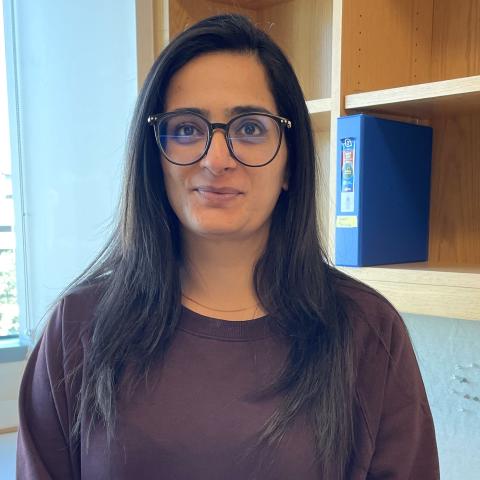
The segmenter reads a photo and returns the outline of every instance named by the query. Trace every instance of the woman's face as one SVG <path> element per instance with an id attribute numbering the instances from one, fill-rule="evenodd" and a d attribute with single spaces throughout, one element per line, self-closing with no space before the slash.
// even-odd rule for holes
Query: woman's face
<path id="1" fill-rule="evenodd" d="M 231 156 L 222 130 L 215 130 L 209 150 L 203 159 L 193 165 L 183 166 L 172 164 L 162 156 L 161 161 L 168 199 L 182 226 L 183 234 L 217 239 L 244 239 L 256 236 L 267 239 L 271 215 L 282 189 L 287 189 L 286 175 L 287 151 L 284 138 L 275 159 L 265 166 L 253 168 L 240 163 Z M 268 85 L 265 70 L 254 55 L 218 52 L 199 56 L 188 63 L 172 77 L 166 95 L 165 112 L 171 112 L 180 109 L 199 109 L 210 122 L 226 123 L 246 107 L 254 111 L 260 108 L 278 116 L 276 105 Z"/>

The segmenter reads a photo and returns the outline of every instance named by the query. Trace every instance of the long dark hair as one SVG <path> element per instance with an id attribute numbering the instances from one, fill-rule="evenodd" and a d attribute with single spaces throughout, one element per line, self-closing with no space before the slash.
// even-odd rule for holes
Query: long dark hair
<path id="1" fill-rule="evenodd" d="M 116 397 L 120 383 L 125 379 L 127 365 L 137 381 L 144 377 L 152 364 L 161 361 L 171 342 L 181 313 L 181 288 L 179 274 L 181 256 L 178 220 L 167 200 L 157 145 L 146 117 L 163 111 L 167 87 L 174 73 L 195 57 L 209 52 L 224 51 L 254 55 L 264 66 L 279 114 L 291 120 L 294 127 L 287 132 L 289 190 L 281 194 L 273 213 L 267 248 L 255 266 L 254 279 L 257 297 L 289 338 L 290 349 L 287 361 L 279 377 L 258 396 L 281 394 L 284 402 L 263 427 L 259 435 L 257 446 L 279 442 L 293 418 L 302 413 L 308 414 L 314 432 L 317 457 L 327 479 L 344 478 L 352 454 L 353 436 L 354 373 L 352 330 L 337 283 L 340 274 L 329 264 L 319 238 L 316 213 L 316 159 L 309 115 L 296 75 L 284 54 L 264 32 L 241 15 L 220 15 L 203 20 L 180 34 L 165 48 L 150 70 L 139 95 L 130 130 L 124 186 L 117 224 L 111 239 L 92 265 L 75 281 L 74 286 L 99 284 L 102 292 L 92 325 L 90 350 L 85 358 L 85 371 L 74 433 L 78 436 L 82 419 L 91 418 L 87 432 L 95 421 L 104 422 L 110 439 L 116 419 Z"/>

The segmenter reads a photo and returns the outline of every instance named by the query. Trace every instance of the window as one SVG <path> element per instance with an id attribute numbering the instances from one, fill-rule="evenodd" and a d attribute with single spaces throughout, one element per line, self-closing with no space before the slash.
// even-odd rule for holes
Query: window
<path id="1" fill-rule="evenodd" d="M 2 311 L 9 311 L 11 319 L 7 321 L 3 313 L 0 323 L 0 364 L 3 352 L 12 345 L 34 345 L 48 319 L 51 306 L 65 286 L 89 264 L 109 236 L 111 219 L 118 201 L 126 136 L 137 93 L 137 68 L 135 2 L 106 2 L 112 7 L 98 8 L 98 2 L 19 2 L 15 0 L 0 0 L 3 11 L 3 23 L 0 27 L 0 201 L 0 241 L 10 245 L 5 256 L 0 256 L 1 285 L 6 284 L 6 292 L 0 300 Z M 1 336 L 18 332 L 18 338 L 9 341 Z M 9 163 L 7 152 L 8 145 L 11 150 Z"/>
<path id="2" fill-rule="evenodd" d="M 15 230 L 11 162 L 7 83 L 3 8 L 0 8 L 0 338 L 19 336 L 19 310 L 16 291 L 15 246 Z"/>

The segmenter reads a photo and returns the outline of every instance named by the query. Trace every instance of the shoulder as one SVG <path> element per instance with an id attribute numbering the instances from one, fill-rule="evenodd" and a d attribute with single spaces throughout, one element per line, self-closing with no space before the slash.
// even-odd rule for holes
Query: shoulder
<path id="1" fill-rule="evenodd" d="M 77 357 L 80 351 L 84 350 L 94 318 L 96 309 L 102 296 L 103 289 L 98 285 L 83 285 L 70 290 L 59 298 L 53 307 L 47 324 L 41 339 L 49 351 L 53 348 L 58 352 L 62 352 L 63 359 L 67 359 L 73 356 Z"/>
<path id="2" fill-rule="evenodd" d="M 104 289 L 102 285 L 98 284 L 92 285 L 82 285 L 69 290 L 60 300 L 56 308 L 62 308 L 64 324 L 75 325 L 82 329 L 90 324 L 93 317 L 103 295 Z"/>
<path id="3" fill-rule="evenodd" d="M 381 414 L 387 404 L 399 411 L 408 406 L 415 405 L 422 405 L 428 410 L 424 386 L 414 350 L 407 328 L 401 316 L 388 300 L 371 288 L 350 278 L 342 278 L 337 284 L 339 298 L 346 303 L 346 309 L 352 324 L 355 353 L 356 385 L 356 396 L 361 405 L 366 422 L 373 437 L 379 425 Z"/>
<path id="4" fill-rule="evenodd" d="M 338 301 L 349 318 L 353 329 L 353 335 L 357 349 L 361 351 L 374 347 L 384 352 L 389 357 L 395 356 L 405 343 L 410 344 L 410 340 L 406 326 L 401 316 L 391 303 L 382 295 L 372 288 L 354 279 L 344 275 L 335 273 L 336 294 Z"/>
<path id="5" fill-rule="evenodd" d="M 373 289 L 361 283 L 347 277 L 340 280 L 337 285 L 339 298 L 346 304 L 345 309 L 351 324 L 355 355 L 357 394 L 365 396 L 380 403 L 387 387 L 403 397 L 405 404 L 415 400 L 423 396 L 423 384 L 414 349 L 406 326 L 401 316 L 388 300 Z"/>

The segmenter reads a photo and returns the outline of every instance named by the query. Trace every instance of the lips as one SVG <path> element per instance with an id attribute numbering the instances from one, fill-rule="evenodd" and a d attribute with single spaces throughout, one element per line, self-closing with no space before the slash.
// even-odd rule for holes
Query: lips
<path id="1" fill-rule="evenodd" d="M 228 187 L 222 187 L 204 186 L 200 186 L 195 188 L 195 190 L 199 191 L 200 193 L 207 192 L 213 193 L 216 194 L 238 194 L 243 193 L 239 190 L 234 188 Z"/>
<path id="2" fill-rule="evenodd" d="M 194 191 L 200 200 L 202 202 L 206 205 L 213 207 L 224 207 L 230 205 L 243 195 L 243 192 L 233 187 L 219 187 L 207 185 L 202 185 L 194 189 Z"/>

